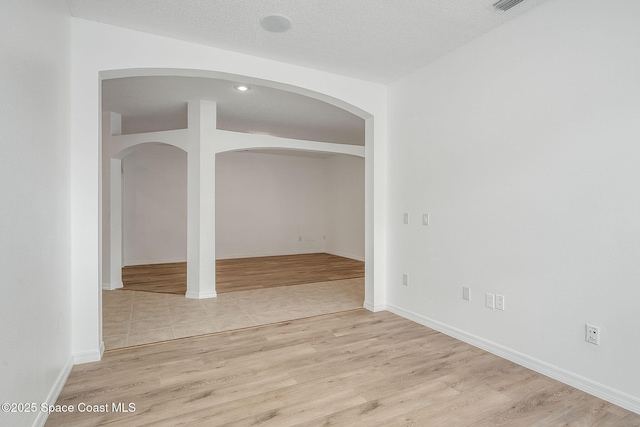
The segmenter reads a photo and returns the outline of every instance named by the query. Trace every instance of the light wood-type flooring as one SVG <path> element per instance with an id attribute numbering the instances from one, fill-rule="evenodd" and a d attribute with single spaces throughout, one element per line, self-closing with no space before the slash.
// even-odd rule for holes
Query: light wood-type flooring
<path id="1" fill-rule="evenodd" d="M 307 254 L 216 260 L 216 290 L 218 294 L 229 292 L 320 282 L 364 277 L 364 262 L 324 253 Z M 128 290 L 178 294 L 184 295 L 186 291 L 186 263 L 175 263 L 127 266 L 123 268 L 123 279 L 124 289 Z"/>
<path id="2" fill-rule="evenodd" d="M 105 352 L 102 362 L 74 366 L 58 400 L 59 405 L 105 405 L 110 411 L 103 413 L 51 413 L 46 426 L 92 426 L 97 425 L 132 426 L 329 426 L 567 426 L 640 426 L 640 416 L 440 333 L 387 312 L 372 313 L 362 309 L 313 317 L 270 325 Z M 113 412 L 112 403 L 135 406 L 135 412 Z"/>

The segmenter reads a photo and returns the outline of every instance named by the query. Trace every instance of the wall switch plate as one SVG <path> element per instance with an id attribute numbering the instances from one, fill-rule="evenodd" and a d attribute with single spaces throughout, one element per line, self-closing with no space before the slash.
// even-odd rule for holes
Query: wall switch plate
<path id="1" fill-rule="evenodd" d="M 486 300 L 485 304 L 487 308 L 494 309 L 495 307 L 495 295 L 490 293 L 486 293 L 485 296 L 486 296 Z"/>
<path id="2" fill-rule="evenodd" d="M 404 286 L 408 286 L 408 278 L 407 274 L 402 274 L 402 283 Z"/>
<path id="3" fill-rule="evenodd" d="M 500 295 L 496 294 L 495 305 L 495 307 L 496 309 L 504 311 L 505 309 L 505 297 L 502 295 Z"/>
<path id="4" fill-rule="evenodd" d="M 407 213 L 403 213 L 403 224 L 409 224 L 409 214 Z"/>
<path id="5" fill-rule="evenodd" d="M 463 300 L 471 301 L 470 300 L 470 288 L 468 287 L 463 287 Z"/>
<path id="6" fill-rule="evenodd" d="M 599 345 L 600 343 L 600 332 L 599 327 L 592 325 L 586 324 L 586 336 L 585 338 L 586 342 L 593 343 L 591 344 Z"/>
<path id="7" fill-rule="evenodd" d="M 423 224 L 424 226 L 428 226 L 429 224 L 429 215 L 428 213 L 424 213 L 422 219 Z"/>

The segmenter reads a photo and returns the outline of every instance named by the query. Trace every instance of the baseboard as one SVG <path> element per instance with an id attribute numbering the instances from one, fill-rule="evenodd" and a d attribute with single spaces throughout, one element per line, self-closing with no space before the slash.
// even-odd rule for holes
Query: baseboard
<path id="1" fill-rule="evenodd" d="M 398 315 L 462 341 L 537 372 L 597 397 L 636 413 L 640 414 L 640 399 L 570 372 L 526 355 L 450 326 L 410 311 L 403 309 L 392 304 L 387 304 L 386 309 L 391 312 Z"/>
<path id="2" fill-rule="evenodd" d="M 147 265 L 161 264 L 172 263 L 187 262 L 187 258 L 167 258 L 169 259 L 143 260 L 136 260 L 125 264 L 124 267 L 130 266 Z"/>
<path id="3" fill-rule="evenodd" d="M 73 354 L 73 363 L 77 365 L 77 364 L 81 364 L 95 362 L 100 361 L 104 352 L 104 342 L 101 341 L 98 349 L 79 352 Z"/>
<path id="4" fill-rule="evenodd" d="M 102 285 L 102 289 L 105 290 L 114 290 L 118 289 L 123 288 L 123 282 L 118 282 L 120 283 L 115 286 L 110 285 L 112 284 L 104 283 Z"/>
<path id="5" fill-rule="evenodd" d="M 230 255 L 216 256 L 216 260 L 221 260 L 243 258 L 264 257 L 273 256 L 296 255 L 319 253 L 325 253 L 364 262 L 365 261 L 363 257 L 337 251 L 328 251 L 321 249 L 316 250 L 289 251 L 279 252 L 268 252 L 246 253 L 236 254 Z M 182 258 L 176 258 L 174 259 L 152 260 L 137 260 L 126 264 L 125 267 L 128 266 L 149 265 L 170 263 L 187 262 L 187 260 Z M 120 287 L 111 287 L 107 284 L 103 284 L 103 289 L 116 289 Z"/>
<path id="6" fill-rule="evenodd" d="M 208 292 L 201 292 L 203 293 L 187 291 L 185 295 L 186 298 L 195 299 L 199 299 L 216 298 L 218 294 L 214 291 Z"/>
<path id="7" fill-rule="evenodd" d="M 309 254 L 322 253 L 326 253 L 322 248 L 317 250 L 288 251 L 280 252 L 269 252 L 247 253 L 238 254 L 228 255 L 230 254 L 220 256 L 216 254 L 216 260 L 222 260 L 244 258 L 264 257 L 275 256 L 296 255 Z"/>
<path id="8" fill-rule="evenodd" d="M 374 312 L 384 311 L 387 310 L 386 304 L 381 304 L 375 305 L 369 301 L 364 301 L 363 307 L 368 310 Z"/>
<path id="9" fill-rule="evenodd" d="M 350 254 L 337 251 L 326 251 L 324 252 L 333 255 L 355 260 L 363 262 L 365 262 L 365 261 L 364 257 L 357 256 Z"/>
<path id="10" fill-rule="evenodd" d="M 70 356 L 67 362 L 63 367 L 52 387 L 44 403 L 48 405 L 55 405 L 56 402 L 63 388 L 72 369 L 74 360 L 72 356 Z M 48 413 L 46 412 L 39 411 L 37 416 L 33 424 L 34 427 L 40 427 L 44 426 L 48 417 Z"/>

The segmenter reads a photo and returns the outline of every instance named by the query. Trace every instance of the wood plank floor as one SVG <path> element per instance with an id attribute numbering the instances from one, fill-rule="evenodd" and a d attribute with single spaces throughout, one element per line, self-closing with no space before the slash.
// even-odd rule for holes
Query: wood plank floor
<path id="1" fill-rule="evenodd" d="M 640 416 L 452 338 L 387 312 L 374 313 L 359 310 L 320 316 L 259 327 L 106 352 L 101 362 L 75 366 L 57 402 L 61 405 L 107 405 L 109 412 L 101 413 L 51 413 L 46 426 L 91 426 L 106 425 L 129 426 L 298 426 L 533 426 L 640 426 Z M 113 412 L 112 402 L 135 405 L 135 412 Z"/>
<path id="2" fill-rule="evenodd" d="M 221 293 L 320 282 L 364 277 L 364 262 L 324 253 L 217 260 L 216 262 L 216 292 Z M 168 263 L 164 264 L 129 266 L 123 267 L 123 282 L 125 290 L 144 291 L 185 295 L 186 291 L 186 263 Z"/>

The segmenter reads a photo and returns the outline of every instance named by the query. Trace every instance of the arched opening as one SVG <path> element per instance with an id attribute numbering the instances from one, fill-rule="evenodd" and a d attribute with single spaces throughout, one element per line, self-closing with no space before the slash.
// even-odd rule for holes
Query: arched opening
<path id="1" fill-rule="evenodd" d="M 371 199 L 365 195 L 372 194 L 370 190 L 372 185 L 371 179 L 367 179 L 364 172 L 366 161 L 364 147 L 372 137 L 371 130 L 373 117 L 362 117 L 363 129 L 363 138 L 361 146 L 352 147 L 347 144 L 335 144 L 316 141 L 304 141 L 268 135 L 260 135 L 245 133 L 240 135 L 238 132 L 220 131 L 215 136 L 216 140 L 214 145 L 207 148 L 200 147 L 201 151 L 198 155 L 202 155 L 202 159 L 200 159 L 200 168 L 203 164 L 210 164 L 212 159 L 215 165 L 215 158 L 219 156 L 225 156 L 224 152 L 241 150 L 246 149 L 268 149 L 291 150 L 321 152 L 328 152 L 330 156 L 335 156 L 338 158 L 346 158 L 345 154 L 358 156 L 365 159 L 362 162 L 362 175 L 363 187 L 361 190 L 361 194 L 363 201 L 362 233 L 364 241 L 362 245 L 361 256 L 368 263 L 367 267 L 367 271 L 372 271 L 372 232 L 366 230 L 371 230 L 369 217 L 372 215 L 371 208 Z M 287 93 L 292 92 L 304 92 L 306 96 L 315 95 L 314 100 L 320 99 L 326 103 L 329 98 L 320 94 L 311 94 L 303 89 L 288 87 L 285 91 L 281 84 L 274 84 L 270 87 L 271 82 L 259 81 L 259 82 L 254 79 L 243 79 L 244 82 L 248 80 L 253 84 L 261 84 Z M 174 132 L 174 136 L 185 129 L 163 129 L 159 130 L 128 135 L 120 139 L 134 141 L 137 137 L 142 138 L 145 133 L 154 133 L 154 134 Z M 324 236 L 321 238 L 326 239 L 326 233 L 322 234 L 318 234 L 315 238 L 304 233 L 299 232 L 296 239 L 298 242 L 303 244 L 313 242 L 317 242 L 318 236 Z M 184 72 L 189 75 L 194 74 L 193 70 L 161 70 L 156 74 L 153 72 L 149 73 L 156 76 L 167 75 L 180 75 Z M 365 275 L 365 287 L 370 295 L 373 291 L 373 278 L 371 274 Z M 145 75 L 149 70 L 139 74 L 134 70 L 125 70 L 125 74 L 132 73 L 131 75 Z M 188 155 L 193 157 L 189 141 L 186 144 Z M 217 247 L 207 253 L 216 255 L 213 259 L 218 258 L 217 253 Z M 104 247 L 103 253 L 112 253 L 113 246 L 110 248 Z M 112 72 L 104 73 L 103 78 L 107 79 L 116 78 L 109 76 Z M 367 116 L 367 115 L 355 108 L 344 105 L 362 115 Z M 214 196 L 212 205 L 215 219 L 215 209 L 216 201 Z M 205 140 L 204 133 L 200 127 L 199 137 Z M 122 76 L 123 71 L 114 72 L 113 76 Z M 191 294 L 192 298 L 202 298 L 201 294 Z M 363 297 L 359 305 L 361 308 L 363 301 L 366 306 L 366 298 Z M 208 173 L 214 171 L 218 175 L 214 164 Z M 189 130 L 183 134 L 187 135 L 186 139 L 190 141 Z M 333 103 L 342 104 L 339 100 L 332 99 Z M 218 240 L 214 231 L 214 246 Z M 189 127 L 192 123 L 189 109 Z M 210 187 L 210 183 L 203 182 L 202 185 Z M 212 295 L 210 292 L 207 296 L 215 296 L 215 287 Z M 201 216 L 201 220 L 207 221 L 206 216 Z M 238 76 L 232 76 L 236 81 L 240 79 Z M 220 116 L 220 111 L 219 108 L 217 112 L 218 119 Z M 264 153 L 258 153 L 261 155 L 269 155 Z M 223 77 L 230 78 L 229 74 Z M 188 109 L 192 105 L 190 101 Z M 213 104 L 214 112 L 215 112 L 215 104 Z M 201 73 L 195 72 L 196 74 L 201 75 Z M 104 134 L 103 136 L 103 146 L 104 144 Z M 188 235 L 192 238 L 192 233 Z M 213 277 L 215 281 L 215 272 Z M 189 290 L 186 295 L 189 296 Z M 369 222 L 369 226 L 365 225 Z"/>
<path id="2" fill-rule="evenodd" d="M 126 289 L 153 292 L 174 292 L 173 283 L 177 281 L 183 282 L 186 289 L 186 274 L 182 273 L 179 263 L 186 263 L 187 251 L 187 152 L 167 144 L 142 144 L 122 159 L 122 244 L 123 284 Z M 172 280 L 161 280 L 146 273 L 151 269 L 163 272 L 164 277 Z"/>

